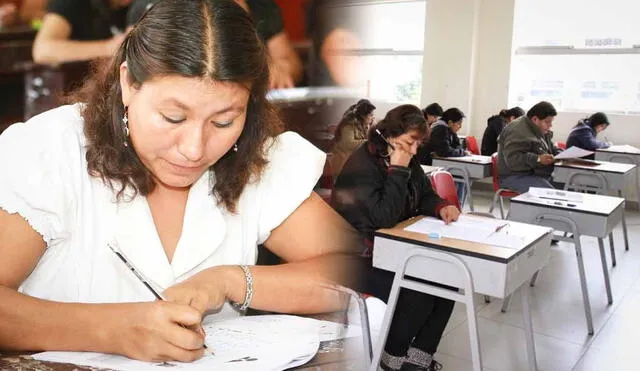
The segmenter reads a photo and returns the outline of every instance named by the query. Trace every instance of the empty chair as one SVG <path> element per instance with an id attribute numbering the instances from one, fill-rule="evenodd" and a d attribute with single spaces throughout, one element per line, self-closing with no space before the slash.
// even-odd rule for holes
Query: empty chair
<path id="1" fill-rule="evenodd" d="M 555 141 L 555 146 L 560 149 L 565 150 L 567 147 L 566 142 L 560 141 L 556 142 Z"/>

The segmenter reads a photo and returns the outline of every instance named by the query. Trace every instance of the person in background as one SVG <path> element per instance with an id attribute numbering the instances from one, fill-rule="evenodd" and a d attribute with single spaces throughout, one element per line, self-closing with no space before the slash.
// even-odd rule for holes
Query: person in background
<path id="1" fill-rule="evenodd" d="M 374 120 L 374 111 L 376 107 L 368 100 L 362 99 L 347 109 L 336 129 L 333 141 L 334 143 L 331 150 L 331 167 L 334 175 L 338 175 L 346 161 L 353 151 L 366 141 L 368 131 Z"/>
<path id="2" fill-rule="evenodd" d="M 459 108 L 448 108 L 435 123 L 431 125 L 430 130 L 429 139 L 426 145 L 426 149 L 432 156 L 445 157 L 460 157 L 472 154 L 463 148 L 462 144 L 457 134 L 461 128 L 465 115 Z M 461 205 L 465 203 L 466 189 L 464 183 L 456 182 L 457 194 Z M 427 158 L 427 163 L 422 163 L 430 166 L 433 158 Z"/>
<path id="3" fill-rule="evenodd" d="M 40 19 L 45 15 L 46 0 L 0 0 L 0 28 L 12 26 L 16 24 L 25 23 L 35 19 Z"/>
<path id="4" fill-rule="evenodd" d="M 577 124 L 571 131 L 567 140 L 567 148 L 574 146 L 590 151 L 594 151 L 603 148 L 607 148 L 611 146 L 611 142 L 601 141 L 595 137 L 610 125 L 608 118 L 604 112 L 596 112 L 587 118 L 580 120 Z M 584 157 L 588 159 L 594 159 L 595 154 Z"/>
<path id="5" fill-rule="evenodd" d="M 374 268 L 371 261 L 374 232 L 381 228 L 389 228 L 404 220 L 419 215 L 439 217 L 447 223 L 457 220 L 460 210 L 437 196 L 415 157 L 419 145 L 427 130 L 427 124 L 420 109 L 412 105 L 401 105 L 389 111 L 385 117 L 369 130 L 367 142 L 354 151 L 338 176 L 333 189 L 332 204 L 337 211 L 360 232 L 368 248 L 363 254 L 363 262 L 367 267 L 360 291 L 370 294 L 387 302 L 395 273 Z M 380 366 L 385 370 L 434 370 L 441 365 L 432 359 L 452 311 L 454 303 L 450 300 L 406 289 L 402 289 L 397 303 Z"/>
<path id="6" fill-rule="evenodd" d="M 249 308 L 266 311 L 303 314 L 343 310 L 342 296 L 326 286 L 355 275 L 344 259 L 361 244 L 357 232 L 312 190 L 322 173 L 326 155 L 295 133 L 283 133 L 277 111 L 266 98 L 270 70 L 265 50 L 246 11 L 231 0 L 161 0 L 152 7 L 127 36 L 114 57 L 103 62 L 74 98 L 76 104 L 59 107 L 7 128 L 0 138 L 0 352 L 57 350 L 111 353 L 147 361 L 192 361 L 203 356 L 202 320 L 237 318 Z M 168 300 L 158 300 L 109 248 L 119 250 Z M 272 266 L 255 266 L 260 244 L 287 262 Z"/>
<path id="7" fill-rule="evenodd" d="M 132 0 L 50 0 L 47 7 L 47 11 L 33 45 L 33 58 L 36 63 L 55 65 L 66 62 L 85 61 L 99 58 L 112 57 L 120 46 L 125 37 L 127 11 Z"/>
<path id="8" fill-rule="evenodd" d="M 497 140 L 504 127 L 515 119 L 524 115 L 525 113 L 523 109 L 519 107 L 513 107 L 513 108 L 501 110 L 498 115 L 491 116 L 487 121 L 487 127 L 484 132 L 481 145 L 481 155 L 490 156 L 497 151 Z"/>
<path id="9" fill-rule="evenodd" d="M 358 87 L 363 84 L 363 68 L 361 60 L 357 56 L 351 55 L 350 51 L 360 49 L 362 45 L 362 37 L 366 31 L 366 26 L 362 18 L 357 12 L 357 7 L 351 6 L 354 0 L 311 0 L 308 5 L 307 12 L 307 33 L 312 41 L 316 59 L 312 67 L 311 83 L 315 86 L 329 86 Z"/>
<path id="10" fill-rule="evenodd" d="M 270 89 L 277 89 L 292 88 L 303 79 L 303 68 L 301 60 L 292 45 L 285 31 L 280 8 L 273 0 L 233 0 L 251 15 L 258 33 L 267 47 L 270 58 Z M 127 18 L 127 25 L 134 25 L 149 7 L 159 0 L 134 0 Z"/>
<path id="11" fill-rule="evenodd" d="M 551 177 L 554 167 L 554 156 L 560 151 L 553 145 L 551 129 L 554 119 L 558 114 L 551 102 L 541 101 L 535 105 L 523 116 L 515 120 L 504 128 L 498 140 L 498 170 L 500 187 L 510 189 L 520 193 L 528 192 L 529 187 L 555 188 L 551 181 Z"/>
<path id="12" fill-rule="evenodd" d="M 443 110 L 441 106 L 437 103 L 431 103 L 423 109 L 423 113 L 427 121 L 427 125 L 430 126 L 438 120 L 443 114 Z"/>

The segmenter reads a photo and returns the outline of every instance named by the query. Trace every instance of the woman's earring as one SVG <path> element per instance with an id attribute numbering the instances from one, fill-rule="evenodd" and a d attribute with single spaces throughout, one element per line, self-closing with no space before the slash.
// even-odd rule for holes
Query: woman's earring
<path id="1" fill-rule="evenodd" d="M 123 130 L 125 138 L 124 141 L 124 146 L 128 148 L 128 139 L 130 132 L 129 133 L 128 120 L 128 107 L 124 106 L 124 112 L 122 120 L 123 126 Z"/>
<path id="2" fill-rule="evenodd" d="M 238 147 L 237 142 L 235 145 L 234 143 L 233 150 L 235 152 L 239 151 L 238 150 Z"/>

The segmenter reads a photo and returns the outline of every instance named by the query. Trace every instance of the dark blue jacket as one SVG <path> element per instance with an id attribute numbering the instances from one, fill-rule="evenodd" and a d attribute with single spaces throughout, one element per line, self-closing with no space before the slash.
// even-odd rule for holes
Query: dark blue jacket
<path id="1" fill-rule="evenodd" d="M 580 121 L 571 131 L 567 140 L 567 148 L 574 146 L 581 148 L 585 150 L 594 151 L 597 149 L 608 148 L 610 144 L 596 139 L 596 133 L 594 129 L 583 121 Z M 593 159 L 593 155 L 586 157 Z"/>

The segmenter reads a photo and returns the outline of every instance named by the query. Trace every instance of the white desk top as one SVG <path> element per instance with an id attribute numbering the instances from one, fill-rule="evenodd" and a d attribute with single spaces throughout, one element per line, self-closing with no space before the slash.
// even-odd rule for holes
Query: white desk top
<path id="1" fill-rule="evenodd" d="M 429 174 L 435 171 L 439 170 L 443 170 L 443 168 L 441 167 L 436 166 L 420 165 L 425 174 Z"/>
<path id="2" fill-rule="evenodd" d="M 491 165 L 492 161 L 491 160 L 491 156 L 473 155 L 457 157 L 434 157 L 433 160 L 451 161 L 458 162 L 475 164 L 482 165 Z"/>
<path id="3" fill-rule="evenodd" d="M 516 222 L 512 221 L 508 221 L 508 233 L 519 236 L 522 240 L 522 246 L 517 249 L 507 247 L 493 246 L 489 244 L 473 242 L 457 239 L 444 237 L 438 238 L 429 238 L 427 234 L 408 231 L 405 228 L 423 218 L 423 216 L 418 216 L 400 223 L 393 228 L 377 230 L 375 234 L 376 237 L 386 238 L 428 247 L 444 251 L 449 251 L 464 255 L 471 256 L 482 259 L 506 263 L 510 261 L 548 234 L 552 232 L 551 228 Z M 473 215 L 467 217 L 482 219 L 495 222 L 495 219 Z"/>
<path id="4" fill-rule="evenodd" d="M 598 149 L 595 151 L 604 152 L 618 153 L 625 154 L 640 155 L 640 149 L 634 147 L 629 145 L 613 145 L 608 148 L 604 149 Z"/>
<path id="5" fill-rule="evenodd" d="M 598 172 L 617 173 L 623 174 L 632 171 L 637 165 L 633 164 L 617 163 L 613 162 L 601 161 L 592 161 L 598 164 L 591 165 L 587 165 L 582 163 L 576 163 L 569 160 L 563 160 L 555 163 L 555 167 L 564 168 L 569 168 L 592 171 Z"/>
<path id="6" fill-rule="evenodd" d="M 549 208 L 581 213 L 608 216 L 625 201 L 622 198 L 583 193 L 578 193 L 582 198 L 582 202 L 574 201 L 568 201 L 561 199 L 564 197 L 558 197 L 558 200 L 551 197 L 543 198 L 534 197 L 527 192 L 511 199 L 511 203 L 518 203 L 544 207 Z M 574 194 L 577 192 L 559 191 L 560 193 Z"/>

